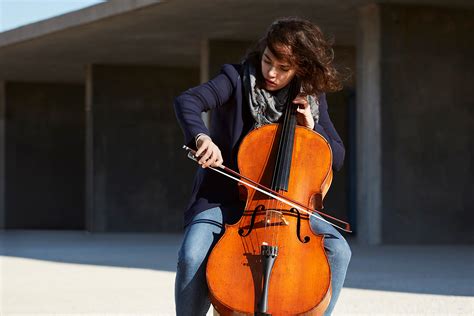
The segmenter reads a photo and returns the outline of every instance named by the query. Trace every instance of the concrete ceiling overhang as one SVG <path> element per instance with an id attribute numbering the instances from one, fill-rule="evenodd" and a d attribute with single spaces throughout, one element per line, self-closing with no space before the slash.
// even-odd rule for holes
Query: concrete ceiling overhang
<path id="1" fill-rule="evenodd" d="M 355 45 L 358 7 L 372 2 L 364 0 L 341 0 L 337 1 L 317 0 L 232 0 L 218 1 L 212 0 L 190 1 L 180 0 L 164 1 L 137 0 L 133 1 L 107 1 L 106 2 L 9 31 L 0 34 L 0 80 L 25 81 L 84 82 L 84 67 L 88 64 L 134 64 L 191 67 L 198 67 L 201 41 L 205 39 L 246 40 L 255 40 L 261 36 L 271 22 L 277 17 L 295 15 L 307 18 L 317 23 L 328 36 L 334 37 L 336 45 L 347 46 Z M 433 2 L 444 3 L 444 0 L 427 0 L 423 2 Z M 463 5 L 465 0 L 458 0 L 458 5 Z"/>

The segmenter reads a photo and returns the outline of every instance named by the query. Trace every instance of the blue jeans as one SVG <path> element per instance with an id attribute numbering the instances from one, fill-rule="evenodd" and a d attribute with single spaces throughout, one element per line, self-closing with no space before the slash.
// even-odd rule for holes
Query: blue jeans
<path id="1" fill-rule="evenodd" d="M 176 312 L 177 316 L 205 315 L 210 307 L 206 277 L 206 267 L 207 259 L 213 247 L 224 232 L 224 223 L 235 222 L 238 218 L 227 218 L 231 212 L 224 207 L 220 208 L 216 207 L 197 214 L 185 229 L 184 238 L 178 254 L 178 260 L 175 284 L 175 294 Z M 340 233 L 331 225 L 311 217 L 310 224 L 313 229 L 319 233 L 325 235 L 324 244 L 331 269 L 332 283 L 332 298 L 324 316 L 331 315 L 343 285 L 351 254 L 349 245 Z"/>

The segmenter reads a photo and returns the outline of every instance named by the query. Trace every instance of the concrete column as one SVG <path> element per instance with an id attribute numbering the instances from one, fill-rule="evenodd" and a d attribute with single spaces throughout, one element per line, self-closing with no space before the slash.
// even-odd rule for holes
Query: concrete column
<path id="1" fill-rule="evenodd" d="M 181 147 L 183 143 L 183 136 L 175 117 L 173 106 L 173 99 L 185 90 L 200 83 L 198 69 L 172 68 L 145 66 L 88 65 L 86 75 L 86 115 L 87 119 L 86 170 L 86 186 L 87 223 L 89 231 L 108 231 L 173 232 L 182 230 L 183 213 L 190 195 L 191 185 L 196 165 L 187 158 Z"/>
<path id="2" fill-rule="evenodd" d="M 97 190 L 97 196 L 105 196 L 103 181 L 99 180 L 102 178 L 99 174 L 95 178 L 94 157 L 94 144 L 93 137 L 94 133 L 93 114 L 93 69 L 92 65 L 86 65 L 85 72 L 85 152 L 85 186 L 84 190 L 85 194 L 85 214 L 86 216 L 85 223 L 87 231 L 105 231 L 105 219 L 99 216 L 104 216 L 104 212 L 94 212 L 95 208 L 100 209 L 100 201 L 95 201 L 96 191 Z"/>
<path id="3" fill-rule="evenodd" d="M 381 144 L 381 89 L 380 76 L 381 72 L 380 65 L 380 38 L 381 34 L 380 21 L 380 9 L 378 5 L 373 4 L 361 8 L 359 12 L 357 39 L 357 90 L 356 94 L 357 100 L 356 118 L 357 122 L 356 132 L 357 148 L 356 160 L 357 166 L 357 232 L 358 240 L 364 244 L 376 245 L 381 243 L 382 201 L 381 181 L 382 177 Z"/>
<path id="4" fill-rule="evenodd" d="M 5 162 L 6 158 L 5 149 L 5 105 L 6 107 L 5 100 L 5 82 L 0 80 L 0 230 L 5 229 L 5 218 L 6 212 L 5 205 L 6 207 L 5 198 Z"/>

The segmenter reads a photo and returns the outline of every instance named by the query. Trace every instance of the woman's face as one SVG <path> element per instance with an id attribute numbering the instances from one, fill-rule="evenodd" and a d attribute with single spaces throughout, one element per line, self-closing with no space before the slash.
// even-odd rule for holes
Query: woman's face
<path id="1" fill-rule="evenodd" d="M 280 89 L 284 87 L 292 80 L 296 73 L 296 69 L 286 62 L 277 59 L 267 47 L 264 52 L 262 56 L 261 63 L 262 74 L 265 80 L 265 89 L 269 91 L 275 91 Z"/>

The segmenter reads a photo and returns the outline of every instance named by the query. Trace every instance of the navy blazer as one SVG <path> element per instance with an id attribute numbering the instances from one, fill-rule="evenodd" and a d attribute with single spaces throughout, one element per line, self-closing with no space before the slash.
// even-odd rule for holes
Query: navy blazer
<path id="1" fill-rule="evenodd" d="M 238 147 L 244 136 L 250 131 L 254 122 L 244 96 L 242 81 L 240 76 L 241 65 L 224 64 L 218 75 L 208 82 L 187 90 L 174 100 L 174 108 L 179 123 L 183 131 L 186 145 L 195 149 L 195 136 L 201 133 L 208 134 L 221 151 L 224 163 L 229 168 L 237 170 L 236 162 Z M 185 225 L 189 224 L 193 216 L 207 209 L 223 205 L 234 205 L 239 204 L 238 187 L 235 181 L 206 168 L 199 167 L 194 179 L 192 195 L 185 212 Z M 337 171 L 342 167 L 345 153 L 344 145 L 333 125 L 328 115 L 326 99 L 324 93 L 320 98 L 319 113 L 319 122 L 315 125 L 314 130 L 322 135 L 329 142 L 333 155 L 333 166 Z M 211 110 L 210 131 L 205 125 L 201 117 L 201 113 Z"/>

